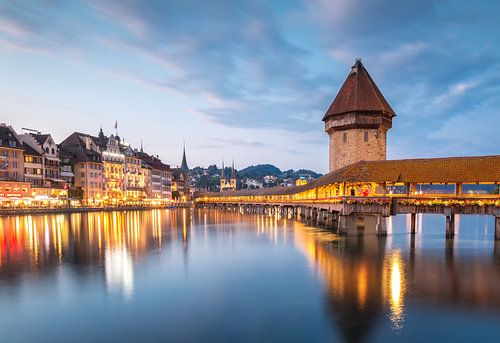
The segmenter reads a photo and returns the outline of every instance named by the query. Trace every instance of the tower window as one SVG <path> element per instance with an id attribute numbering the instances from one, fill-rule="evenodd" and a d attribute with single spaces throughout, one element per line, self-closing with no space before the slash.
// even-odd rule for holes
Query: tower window
<path id="1" fill-rule="evenodd" d="M 368 131 L 365 131 L 364 134 L 364 141 L 367 142 L 368 142 Z"/>
<path id="2" fill-rule="evenodd" d="M 345 131 L 343 134 L 343 143 L 347 143 L 347 134 Z"/>

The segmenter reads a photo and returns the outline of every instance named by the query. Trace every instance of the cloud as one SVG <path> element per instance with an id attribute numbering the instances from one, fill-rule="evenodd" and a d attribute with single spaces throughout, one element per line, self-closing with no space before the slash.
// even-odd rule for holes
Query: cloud
<path id="1" fill-rule="evenodd" d="M 208 140 L 215 142 L 221 143 L 221 146 L 233 146 L 254 147 L 260 148 L 264 147 L 266 147 L 269 145 L 259 141 L 250 141 L 239 139 L 233 139 L 215 138 L 211 138 Z"/>
<path id="2" fill-rule="evenodd" d="M 406 152 L 416 148 L 415 143 L 431 145 L 454 126 L 465 132 L 467 126 L 465 119 L 472 120 L 480 107 L 493 114 L 499 106 L 495 99 L 499 89 L 500 51 L 496 43 L 499 27 L 496 16 L 500 9 L 500 3 L 492 1 L 470 3 L 465 1 L 441 2 L 426 0 L 408 2 L 391 0 L 313 0 L 273 2 L 261 0 L 166 1 L 95 0 L 88 2 L 34 1 L 27 2 L 3 1 L 0 5 L 0 48 L 38 54 L 43 53 L 74 60 L 75 55 L 101 74 L 180 96 L 192 113 L 210 122 L 238 128 L 259 128 L 288 131 L 302 136 L 296 140 L 297 144 L 319 145 L 312 135 L 324 135 L 321 118 L 345 78 L 350 66 L 356 57 L 361 58 L 398 115 L 394 121 L 393 134 Z M 480 152 L 486 144 L 474 141 L 474 151 Z M 248 147 L 259 148 L 257 142 L 247 141 Z M 478 140 L 485 135 L 476 127 Z M 121 60 L 126 60 L 125 67 L 116 66 Z M 458 146 L 455 140 L 449 139 L 448 144 Z M 428 137 L 429 143 L 421 142 L 421 137 Z M 245 147 L 245 141 L 232 143 Z M 402 137 L 413 134 L 415 139 Z M 424 147 L 421 151 L 433 151 Z"/>

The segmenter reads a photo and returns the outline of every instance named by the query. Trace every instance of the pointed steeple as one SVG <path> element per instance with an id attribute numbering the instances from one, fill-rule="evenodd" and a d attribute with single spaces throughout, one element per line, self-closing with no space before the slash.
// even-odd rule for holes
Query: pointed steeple
<path id="1" fill-rule="evenodd" d="M 231 179 L 236 179 L 236 171 L 234 167 L 234 159 L 232 162 L 232 168 Z"/>
<path id="2" fill-rule="evenodd" d="M 225 176 L 224 167 L 225 169 L 224 164 L 224 160 L 222 160 L 221 176 L 221 180 L 224 179 L 225 179 Z"/>
<path id="3" fill-rule="evenodd" d="M 361 59 L 357 59 L 340 90 L 329 108 L 323 118 L 324 122 L 328 117 L 348 113 L 352 113 L 359 112 L 383 114 L 393 117 L 395 113 L 384 97 L 375 83 L 362 63 Z"/>
<path id="4" fill-rule="evenodd" d="M 140 152 L 143 153 L 144 152 L 143 147 L 143 139 L 141 139 L 141 141 Z"/>
<path id="5" fill-rule="evenodd" d="M 185 150 L 185 144 L 184 142 L 183 150 L 183 154 L 182 161 L 180 169 L 185 172 L 188 173 L 189 173 L 189 168 L 187 164 L 187 162 Z"/>

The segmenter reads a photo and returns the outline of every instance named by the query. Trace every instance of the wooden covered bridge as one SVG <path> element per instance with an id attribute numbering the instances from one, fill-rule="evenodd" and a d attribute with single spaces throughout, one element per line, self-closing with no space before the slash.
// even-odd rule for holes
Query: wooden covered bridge
<path id="1" fill-rule="evenodd" d="M 462 214 L 491 215 L 495 217 L 495 239 L 500 240 L 500 155 L 490 156 L 370 161 L 360 161 L 329 173 L 303 186 L 226 191 L 219 193 L 201 193 L 196 195 L 195 200 L 197 206 L 216 208 L 233 209 L 263 213 L 278 213 L 292 215 L 318 225 L 333 229 L 338 233 L 345 233 L 349 226 L 355 225 L 356 218 L 360 216 L 375 216 L 377 220 L 376 230 L 379 235 L 387 234 L 387 217 L 399 214 L 411 214 L 411 232 L 415 233 L 416 213 L 441 214 L 446 215 L 446 237 L 453 237 L 455 232 L 455 215 Z"/>

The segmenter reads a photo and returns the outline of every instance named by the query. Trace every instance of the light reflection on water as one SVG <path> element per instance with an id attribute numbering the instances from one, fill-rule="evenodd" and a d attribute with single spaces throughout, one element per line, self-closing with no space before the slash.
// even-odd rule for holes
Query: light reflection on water
<path id="1" fill-rule="evenodd" d="M 381 238 L 374 234 L 374 220 L 366 217 L 364 232 L 353 227 L 347 237 L 340 237 L 330 232 L 310 227 L 286 217 L 185 209 L 12 217 L 0 218 L 0 328 L 8 341 L 29 341 L 33 335 L 40 341 L 56 339 L 57 335 L 78 332 L 75 341 L 108 340 L 134 341 L 143 339 L 161 342 L 166 336 L 174 340 L 309 340 L 382 341 L 387 339 L 412 340 L 456 338 L 465 339 L 468 332 L 476 330 L 474 338 L 497 339 L 496 330 L 490 330 L 500 318 L 500 293 L 496 290 L 500 280 L 500 260 L 493 239 L 490 219 L 482 217 L 461 217 L 461 231 L 455 241 L 445 240 L 442 218 L 435 216 L 417 216 L 417 235 L 408 235 L 408 216 L 395 217 L 388 224 L 389 237 Z M 64 329 L 45 321 L 50 315 L 65 322 Z M 89 331 L 78 331 L 82 320 L 93 328 Z M 197 321 L 197 330 L 184 326 L 186 320 Z M 44 298 L 53 300 L 58 306 L 48 309 Z M 451 317 L 455 324 L 438 326 L 439 322 L 449 322 Z M 23 325 L 27 318 L 31 320 L 28 330 Z M 149 339 L 139 335 L 147 331 Z M 80 316 L 83 309 L 89 318 Z"/>

